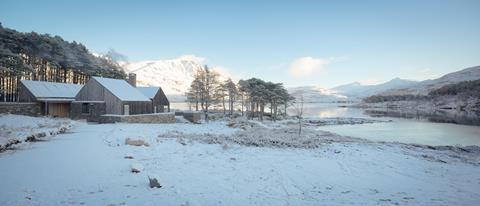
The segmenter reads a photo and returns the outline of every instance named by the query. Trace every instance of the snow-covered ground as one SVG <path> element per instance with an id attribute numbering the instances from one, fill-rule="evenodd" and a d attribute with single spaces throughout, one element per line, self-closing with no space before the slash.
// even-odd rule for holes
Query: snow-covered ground
<path id="1" fill-rule="evenodd" d="M 19 115 L 5 114 L 0 114 L 0 151 L 4 150 L 22 143 L 26 141 L 41 140 L 65 131 L 73 126 L 74 122 L 68 119 L 55 119 L 43 117 L 31 117 Z"/>
<path id="2" fill-rule="evenodd" d="M 252 137 L 267 139 L 287 130 L 291 126 L 278 123 L 227 122 L 217 121 L 206 124 L 111 124 L 91 125 L 80 122 L 71 130 L 47 141 L 32 143 L 28 150 L 0 152 L 0 205 L 320 205 L 477 205 L 480 200 L 480 153 L 474 149 L 430 148 L 403 144 L 371 142 L 345 137 L 323 142 L 312 148 L 279 146 L 274 142 L 257 147 L 248 145 Z M 148 177 L 159 179 L 162 188 L 150 189 Z M 143 141 L 142 146 L 125 145 L 126 138 Z M 339 137 L 332 134 L 320 133 L 326 138 Z M 290 141 L 296 142 L 296 133 L 292 132 Z M 311 132 L 307 125 L 304 132 Z M 253 133 L 265 134 L 260 136 Z"/>

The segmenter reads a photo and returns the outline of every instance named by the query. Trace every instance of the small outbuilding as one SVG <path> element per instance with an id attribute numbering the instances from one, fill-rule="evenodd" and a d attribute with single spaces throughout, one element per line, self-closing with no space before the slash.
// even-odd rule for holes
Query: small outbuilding
<path id="1" fill-rule="evenodd" d="M 92 77 L 83 87 L 78 93 L 75 98 L 75 103 L 83 104 L 81 111 L 88 112 L 89 105 L 103 103 L 105 106 L 104 110 L 105 114 L 129 115 L 138 114 L 143 114 L 152 113 L 152 105 L 151 100 L 130 84 L 126 80 L 120 79 L 114 79 L 98 77 Z"/>
<path id="2" fill-rule="evenodd" d="M 75 100 L 75 95 L 79 92 L 83 85 L 40 81 L 25 80 L 21 80 L 19 87 L 19 102 L 38 102 L 41 106 L 41 110 L 43 115 L 49 115 L 55 117 L 70 117 L 70 108 L 71 102 Z"/>
<path id="3" fill-rule="evenodd" d="M 161 88 L 162 87 L 137 87 L 137 91 L 138 90 L 152 101 L 152 109 L 153 113 L 157 113 L 170 112 L 170 104 L 168 99 L 165 94 Z"/>

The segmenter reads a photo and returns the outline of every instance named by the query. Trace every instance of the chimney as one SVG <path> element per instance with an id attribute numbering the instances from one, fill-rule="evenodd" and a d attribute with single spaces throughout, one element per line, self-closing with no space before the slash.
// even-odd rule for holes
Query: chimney
<path id="1" fill-rule="evenodd" d="M 129 84 L 130 84 L 134 87 L 136 87 L 136 74 L 134 73 L 129 73 L 128 76 L 128 80 L 127 80 Z"/>

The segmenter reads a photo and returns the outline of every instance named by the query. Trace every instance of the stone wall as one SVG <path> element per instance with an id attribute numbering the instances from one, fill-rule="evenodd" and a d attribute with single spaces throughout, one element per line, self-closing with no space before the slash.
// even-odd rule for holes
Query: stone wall
<path id="1" fill-rule="evenodd" d="M 98 122 L 101 123 L 113 123 L 117 122 L 132 123 L 175 123 L 175 117 L 174 113 L 155 113 L 153 114 L 149 114 L 127 115 L 102 115 L 98 118 Z"/>
<path id="2" fill-rule="evenodd" d="M 202 114 L 203 114 L 202 112 L 188 111 L 184 111 L 182 114 L 183 117 L 189 121 L 194 123 L 198 123 L 200 122 L 202 118 Z"/>
<path id="3" fill-rule="evenodd" d="M 41 104 L 36 102 L 32 103 L 28 102 L 29 103 L 21 102 L 2 102 L 4 103 L 0 103 L 0 113 L 7 113 L 20 115 L 37 116 L 41 116 L 42 114 Z"/>
<path id="4" fill-rule="evenodd" d="M 70 117 L 73 119 L 87 119 L 87 121 L 95 122 L 99 121 L 99 117 L 102 115 L 106 114 L 106 106 L 104 102 L 72 102 L 70 108 Z M 82 105 L 84 104 L 88 104 L 88 113 L 82 113 Z"/>

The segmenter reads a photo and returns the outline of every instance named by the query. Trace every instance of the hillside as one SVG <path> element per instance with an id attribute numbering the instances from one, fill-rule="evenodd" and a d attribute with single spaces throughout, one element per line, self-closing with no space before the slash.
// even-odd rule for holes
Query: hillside
<path id="1" fill-rule="evenodd" d="M 203 59 L 193 56 L 182 56 L 174 59 L 148 61 L 128 62 L 122 62 L 120 63 L 126 73 L 130 73 L 132 72 L 137 74 L 137 84 L 140 86 L 160 86 L 172 102 L 184 101 L 186 96 L 184 96 L 193 80 L 194 73 L 199 69 L 203 67 Z M 220 72 L 216 69 L 212 68 L 221 74 L 220 79 L 225 79 L 231 76 Z"/>
<path id="2" fill-rule="evenodd" d="M 393 89 L 407 88 L 416 84 L 417 82 L 409 80 L 399 79 L 401 78 L 396 78 L 382 84 L 372 85 L 363 85 L 360 83 L 356 82 L 344 85 L 338 86 L 331 89 L 337 93 L 346 96 L 350 98 L 357 99 L 366 97 Z"/>
<path id="3" fill-rule="evenodd" d="M 312 103 L 317 102 L 330 102 L 347 101 L 347 97 L 343 95 L 341 95 L 332 90 L 324 88 L 317 86 L 304 86 L 302 87 L 295 87 L 289 88 L 287 89 L 290 94 L 295 97 L 298 98 L 300 93 L 302 93 L 304 98 L 304 102 Z"/>
<path id="4" fill-rule="evenodd" d="M 447 74 L 437 79 L 421 81 L 416 84 L 413 84 L 408 87 L 400 88 L 396 88 L 379 93 L 377 94 L 384 95 L 405 95 L 409 94 L 416 95 L 427 95 L 429 92 L 447 85 L 459 83 L 459 82 L 470 81 L 480 79 L 480 66 L 475 66 L 477 67 L 472 67 L 468 68 L 455 72 Z"/>
<path id="5" fill-rule="evenodd" d="M 448 74 L 438 79 L 420 82 L 415 88 L 411 88 L 400 90 L 387 92 L 374 95 L 364 98 L 361 106 L 372 107 L 401 108 L 410 112 L 418 110 L 433 112 L 441 110 L 451 110 L 462 111 L 479 115 L 480 109 L 480 78 L 478 75 L 479 67 L 473 67 L 461 71 Z M 457 82 L 463 79 L 468 79 L 465 81 Z"/>

